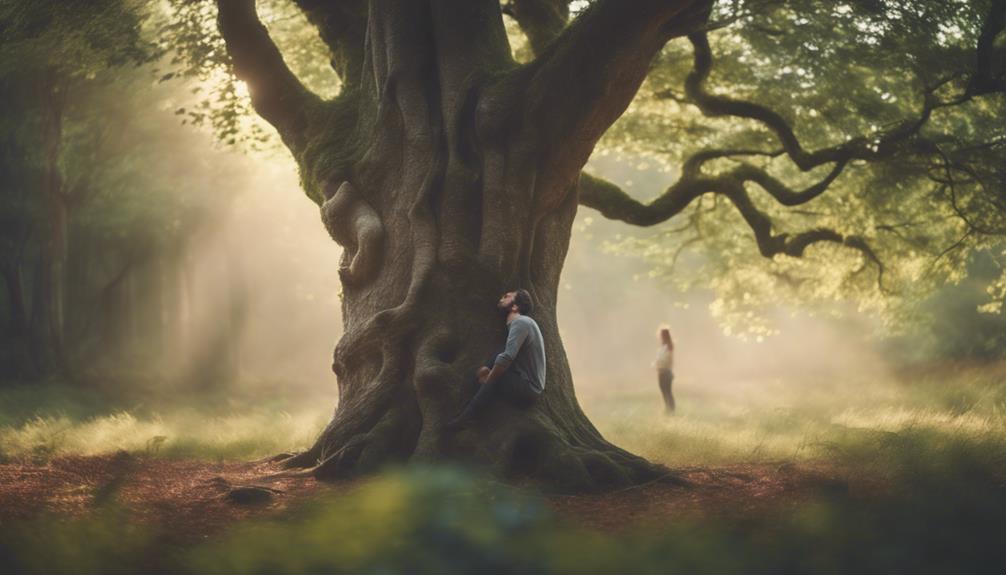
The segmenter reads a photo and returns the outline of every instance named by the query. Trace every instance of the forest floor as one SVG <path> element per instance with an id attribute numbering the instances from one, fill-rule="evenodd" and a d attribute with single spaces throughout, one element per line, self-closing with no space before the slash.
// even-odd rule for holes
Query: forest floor
<path id="1" fill-rule="evenodd" d="M 222 462 L 152 458 L 121 452 L 111 455 L 58 457 L 41 463 L 19 462 L 0 464 L 0 522 L 41 516 L 80 517 L 95 509 L 111 505 L 126 512 L 130 518 L 180 542 L 199 540 L 235 523 L 252 518 L 264 518 L 298 506 L 309 505 L 312 497 L 350 493 L 361 481 L 320 482 L 310 477 L 273 477 L 282 470 L 268 462 Z M 849 480 L 824 464 L 796 464 L 785 462 L 741 464 L 677 469 L 674 477 L 685 480 L 689 485 L 659 479 L 640 486 L 603 493 L 570 495 L 546 494 L 543 498 L 557 515 L 585 527 L 607 531 L 664 524 L 685 516 L 711 516 L 796 505 L 807 497 L 850 490 Z M 235 501 L 232 493 L 248 487 L 261 487 L 271 492 L 260 501 Z"/>
<path id="2" fill-rule="evenodd" d="M 281 470 L 267 456 L 309 445 L 331 414 L 326 401 L 262 402 L 269 394 L 248 394 L 249 400 L 202 401 L 185 395 L 177 406 L 159 397 L 116 400 L 63 387 L 0 389 L 0 573 L 88 574 L 413 573 L 642 573 L 695 572 L 745 575 L 775 573 L 1000 573 L 1006 550 L 1006 363 L 995 366 L 884 378 L 738 382 L 721 390 L 682 385 L 678 414 L 664 418 L 649 390 L 600 391 L 580 397 L 586 411 L 610 441 L 674 471 L 676 477 L 608 493 L 561 495 L 497 482 L 466 468 L 407 466 L 352 481 L 320 482 L 306 476 L 274 476 Z"/>

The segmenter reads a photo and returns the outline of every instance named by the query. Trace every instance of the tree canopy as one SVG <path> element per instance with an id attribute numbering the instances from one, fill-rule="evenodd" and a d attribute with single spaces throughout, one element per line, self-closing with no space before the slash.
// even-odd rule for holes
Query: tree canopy
<path id="1" fill-rule="evenodd" d="M 1004 125 L 1006 70 L 1003 1 L 851 0 L 826 6 L 807 0 L 733 0 L 714 3 L 708 25 L 694 34 L 669 41 L 660 52 L 629 109 L 598 144 L 594 158 L 616 157 L 670 183 L 663 189 L 635 190 L 584 174 L 579 202 L 609 218 L 656 229 L 610 242 L 613 250 L 646 257 L 656 274 L 681 287 L 709 286 L 718 294 L 712 310 L 736 330 L 760 334 L 773 332 L 760 311 L 775 302 L 853 300 L 894 327 L 918 317 L 917 303 L 944 284 L 962 281 L 975 254 L 987 253 L 1002 262 L 1006 137 Z M 335 12 L 325 12 L 313 2 L 259 1 L 258 12 L 295 76 L 322 98 L 338 98 L 353 90 L 352 56 L 327 46 L 355 46 L 350 35 L 365 16 L 366 2 L 340 2 Z M 251 121 L 243 84 L 236 80 L 214 23 L 215 11 L 208 1 L 174 0 L 175 20 L 165 28 L 164 45 L 177 51 L 172 74 L 218 79 L 217 92 L 186 113 L 195 121 L 211 122 L 226 142 L 264 143 L 270 133 Z M 569 21 L 605 2 L 550 0 L 512 0 L 502 4 L 516 60 L 529 65 L 567 31 Z M 998 311 L 1006 292 L 1006 278 L 990 282 L 985 311 Z"/>

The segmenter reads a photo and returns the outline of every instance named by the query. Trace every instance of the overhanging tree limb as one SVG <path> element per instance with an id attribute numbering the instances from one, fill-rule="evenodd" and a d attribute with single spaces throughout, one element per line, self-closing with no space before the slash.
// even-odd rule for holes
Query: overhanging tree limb
<path id="1" fill-rule="evenodd" d="M 861 252 L 871 261 L 877 265 L 882 278 L 883 267 L 875 253 L 863 239 L 857 236 L 845 235 L 833 229 L 821 227 L 794 234 L 773 232 L 773 223 L 770 217 L 754 205 L 742 182 L 733 179 L 720 180 L 722 186 L 716 191 L 727 197 L 734 205 L 753 232 L 760 252 L 763 256 L 770 258 L 782 254 L 794 257 L 802 257 L 808 247 L 816 243 L 825 242 L 841 244 Z"/>
<path id="2" fill-rule="evenodd" d="M 320 99 L 305 88 L 287 66 L 265 27 L 258 18 L 255 7 L 255 0 L 217 0 L 218 12 L 218 25 L 232 59 L 236 76 L 247 84 L 253 105 L 257 113 L 275 127 L 288 147 L 296 154 L 304 147 L 304 132 L 307 126 L 307 111 L 313 104 L 320 103 Z"/>
<path id="3" fill-rule="evenodd" d="M 656 225 L 680 213 L 693 201 L 705 193 L 716 193 L 729 199 L 752 230 L 760 253 L 769 259 L 781 254 L 801 258 L 809 246 L 824 242 L 842 245 L 860 252 L 871 263 L 877 266 L 878 274 L 877 280 L 879 289 L 886 291 L 883 282 L 884 265 L 867 241 L 859 236 L 846 235 L 832 229 L 820 227 L 794 234 L 773 232 L 773 223 L 770 217 L 755 206 L 744 186 L 746 181 L 755 181 L 751 176 L 759 171 L 750 166 L 717 176 L 685 175 L 649 204 L 643 204 L 632 198 L 615 184 L 585 173 L 581 174 L 579 193 L 579 204 L 599 210 L 605 217 L 640 226 Z M 836 168 L 821 182 L 801 192 L 792 191 L 773 178 L 774 183 L 756 182 L 760 185 L 767 183 L 770 188 L 769 193 L 785 205 L 795 205 L 809 201 L 821 193 L 835 178 L 841 170 Z M 758 177 L 770 177 L 762 171 Z"/>
<path id="4" fill-rule="evenodd" d="M 749 164 L 742 164 L 731 172 L 737 179 L 756 183 L 772 196 L 779 203 L 786 206 L 794 206 L 806 203 L 814 199 L 824 193 L 843 171 L 847 164 L 847 160 L 839 160 L 834 166 L 830 172 L 820 181 L 800 191 L 794 190 L 770 174 L 765 170 Z"/>
<path id="5" fill-rule="evenodd" d="M 714 191 L 716 187 L 716 181 L 706 178 L 681 179 L 649 204 L 644 204 L 633 198 L 614 183 L 584 172 L 580 175 L 579 188 L 579 204 L 595 209 L 607 218 L 639 226 L 651 226 L 663 222 L 680 213 L 694 200 L 704 193 Z"/>
<path id="6" fill-rule="evenodd" d="M 549 166 L 552 177 L 568 181 L 576 177 L 600 137 L 625 110 L 648 73 L 652 59 L 667 41 L 702 25 L 708 17 L 711 6 L 710 0 L 638 0 L 630 2 L 622 0 L 598 0 L 576 18 L 550 46 L 530 65 L 524 94 L 525 106 L 524 118 L 535 125 L 535 145 L 542 155 L 541 164 Z M 564 196 L 556 191 L 556 197 L 538 198 L 542 206 L 556 205 Z M 540 182 L 542 190 L 562 190 L 561 181 Z"/>
<path id="7" fill-rule="evenodd" d="M 813 151 L 806 150 L 798 139 L 792 126 L 781 114 L 766 106 L 754 102 L 716 95 L 707 91 L 705 85 L 713 66 L 713 56 L 706 32 L 699 32 L 689 35 L 694 51 L 694 65 L 685 82 L 685 92 L 687 100 L 695 104 L 706 116 L 713 117 L 730 116 L 758 121 L 775 134 L 786 154 L 801 170 L 806 171 L 828 163 L 842 163 L 853 159 L 872 160 L 887 158 L 895 153 L 899 145 L 917 135 L 930 118 L 933 110 L 943 104 L 933 95 L 943 82 L 926 87 L 923 96 L 923 106 L 917 117 L 910 117 L 888 130 L 869 137 L 860 136 L 840 144 Z"/>

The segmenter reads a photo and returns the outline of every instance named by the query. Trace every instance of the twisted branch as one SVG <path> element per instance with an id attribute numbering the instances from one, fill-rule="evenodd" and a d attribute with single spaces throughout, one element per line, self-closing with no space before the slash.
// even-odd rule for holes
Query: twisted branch
<path id="1" fill-rule="evenodd" d="M 685 82 L 685 94 L 688 101 L 694 103 L 706 116 L 715 117 L 730 116 L 758 121 L 775 134 L 787 156 L 804 172 L 827 163 L 843 163 L 853 159 L 874 160 L 889 157 L 897 150 L 897 145 L 916 135 L 928 121 L 932 112 L 941 103 L 932 95 L 942 83 L 927 87 L 924 96 L 923 107 L 918 117 L 906 119 L 888 131 L 870 138 L 860 136 L 841 144 L 809 152 L 803 147 L 790 124 L 777 112 L 768 107 L 754 102 L 711 94 L 706 90 L 705 85 L 713 66 L 713 57 L 707 34 L 702 32 L 689 35 L 694 51 L 694 65 Z"/>
<path id="2" fill-rule="evenodd" d="M 817 228 L 794 234 L 773 232 L 773 222 L 769 216 L 754 205 L 745 187 L 746 182 L 753 182 L 764 188 L 782 205 L 793 206 L 809 202 L 825 191 L 841 172 L 846 162 L 839 162 L 823 180 L 801 191 L 792 190 L 762 170 L 748 164 L 743 164 L 731 171 L 714 176 L 703 175 L 700 170 L 702 163 L 711 159 L 763 153 L 750 150 L 707 150 L 695 154 L 685 162 L 687 169 L 679 180 L 647 205 L 634 199 L 613 183 L 585 173 L 581 174 L 579 192 L 579 204 L 599 210 L 605 217 L 640 226 L 650 226 L 663 222 L 680 213 L 693 201 L 706 193 L 714 193 L 728 198 L 754 233 L 759 252 L 769 259 L 781 254 L 801 258 L 811 245 L 824 242 L 839 244 L 858 251 L 877 267 L 878 273 L 877 283 L 882 291 L 886 291 L 883 285 L 884 266 L 867 241 L 858 236 L 846 235 L 829 228 Z"/>
<path id="3" fill-rule="evenodd" d="M 254 109 L 258 114 L 275 127 L 288 147 L 296 154 L 305 146 L 304 133 L 308 125 L 307 115 L 309 107 L 320 103 L 320 99 L 304 87 L 287 66 L 265 27 L 258 18 L 255 7 L 255 0 L 217 0 L 218 12 L 218 25 L 232 60 L 236 76 L 247 84 Z"/>

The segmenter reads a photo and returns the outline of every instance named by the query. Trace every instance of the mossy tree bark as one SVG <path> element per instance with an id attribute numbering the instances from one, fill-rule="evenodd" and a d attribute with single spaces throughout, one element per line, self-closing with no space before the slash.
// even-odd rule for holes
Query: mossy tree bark
<path id="1" fill-rule="evenodd" d="M 256 111 L 274 126 L 299 164 L 305 191 L 321 208 L 323 222 L 334 239 L 345 248 L 342 265 L 344 334 L 333 355 L 341 400 L 333 418 L 312 448 L 286 461 L 289 466 L 310 468 L 321 478 L 372 471 L 389 462 L 461 460 L 480 464 L 503 476 L 525 476 L 561 489 L 590 489 L 632 484 L 659 475 L 661 468 L 606 442 L 578 406 L 556 319 L 557 287 L 577 207 L 580 172 L 600 136 L 622 114 L 645 77 L 651 60 L 667 41 L 704 24 L 710 3 L 685 0 L 600 0 L 563 29 L 567 9 L 520 12 L 534 27 L 535 61 L 523 66 L 513 62 L 498 0 L 342 1 L 297 0 L 332 51 L 332 65 L 344 84 L 339 98 L 323 102 L 298 83 L 257 18 L 253 0 L 219 0 L 219 23 L 238 76 L 247 82 Z M 503 345 L 506 330 L 494 306 L 501 292 L 520 286 L 529 289 L 538 305 L 534 314 L 546 339 L 548 378 L 542 400 L 531 410 L 515 410 L 501 403 L 468 430 L 448 434 L 442 425 L 457 413 L 474 370 Z M 549 1 L 516 3 L 543 6 Z"/>

